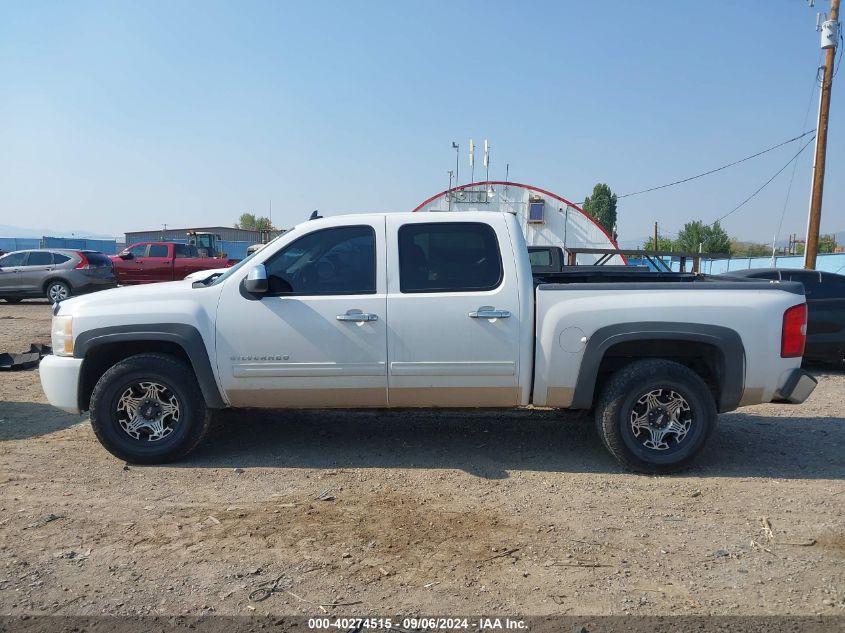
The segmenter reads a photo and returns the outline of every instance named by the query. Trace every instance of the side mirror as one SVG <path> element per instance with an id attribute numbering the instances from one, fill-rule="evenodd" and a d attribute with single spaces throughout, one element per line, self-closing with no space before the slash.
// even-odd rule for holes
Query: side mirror
<path id="1" fill-rule="evenodd" d="M 119 254 L 119 257 L 124 260 L 128 260 L 133 258 L 133 254 L 130 252 L 124 252 Z"/>
<path id="2" fill-rule="evenodd" d="M 244 282 L 244 288 L 248 293 L 259 295 L 264 294 L 268 291 L 269 285 L 265 266 L 262 264 L 257 264 L 250 270 L 246 279 Z"/>

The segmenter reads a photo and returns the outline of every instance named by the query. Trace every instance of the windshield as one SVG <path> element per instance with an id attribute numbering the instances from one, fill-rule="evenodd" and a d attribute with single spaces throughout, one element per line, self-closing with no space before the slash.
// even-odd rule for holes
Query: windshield
<path id="1" fill-rule="evenodd" d="M 287 233 L 283 233 L 278 236 L 269 242 L 262 248 L 250 254 L 242 260 L 221 274 L 205 280 L 204 284 L 208 286 L 213 286 L 223 282 L 227 279 L 234 273 L 245 265 L 257 255 Z"/>

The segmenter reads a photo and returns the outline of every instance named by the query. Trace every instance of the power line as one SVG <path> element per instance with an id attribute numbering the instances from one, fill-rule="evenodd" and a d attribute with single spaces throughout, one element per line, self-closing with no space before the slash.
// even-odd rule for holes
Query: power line
<path id="1" fill-rule="evenodd" d="M 760 156 L 804 137 L 817 131 L 813 129 L 748 156 L 702 173 L 661 185 L 638 191 L 617 195 L 617 199 L 634 196 L 654 191 L 685 183 L 702 177 L 710 175 Z M 581 206 L 586 203 L 586 199 L 581 202 Z"/>
<path id="2" fill-rule="evenodd" d="M 625 198 L 666 188 L 676 185 L 681 184 L 715 173 L 765 154 L 815 132 L 815 128 L 763 150 L 746 157 L 696 175 L 692 176 L 665 184 L 634 192 L 618 195 L 617 198 Z"/>
<path id="3" fill-rule="evenodd" d="M 835 65 L 833 76 L 835 78 L 839 71 L 839 69 L 842 60 L 843 50 L 845 43 L 845 35 L 840 31 L 839 38 L 839 61 Z"/>
<path id="4" fill-rule="evenodd" d="M 815 138 L 815 134 L 809 141 L 802 146 L 797 153 L 770 178 L 749 196 L 730 211 L 711 223 L 711 226 L 714 225 L 735 212 L 741 208 L 758 194 L 790 165 L 794 161 L 798 158 L 803 151 L 812 143 Z"/>

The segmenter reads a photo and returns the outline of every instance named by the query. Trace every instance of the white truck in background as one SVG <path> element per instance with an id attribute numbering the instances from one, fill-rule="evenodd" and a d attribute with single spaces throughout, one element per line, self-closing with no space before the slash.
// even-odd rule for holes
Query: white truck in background
<path id="1" fill-rule="evenodd" d="M 642 274 L 621 282 L 568 283 L 566 272 L 533 278 L 524 237 L 513 215 L 487 212 L 449 213 L 350 215 L 306 221 L 221 275 L 204 280 L 115 289 L 62 302 L 53 308 L 53 354 L 42 361 L 39 374 L 50 403 L 71 412 L 89 411 L 95 435 L 112 454 L 133 463 L 158 463 L 183 458 L 201 441 L 214 409 L 233 408 L 549 407 L 594 410 L 597 429 L 608 450 L 626 467 L 645 472 L 670 472 L 691 463 L 714 430 L 718 413 L 769 401 L 804 402 L 817 382 L 800 368 L 806 329 L 806 305 L 800 283 L 659 281 Z"/>

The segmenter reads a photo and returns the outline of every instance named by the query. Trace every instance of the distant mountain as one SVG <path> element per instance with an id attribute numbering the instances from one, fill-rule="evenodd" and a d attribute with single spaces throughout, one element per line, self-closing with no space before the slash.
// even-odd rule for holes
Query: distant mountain
<path id="1" fill-rule="evenodd" d="M 118 236 L 111 235 L 107 235 L 85 230 L 60 231 L 53 229 L 37 229 L 0 224 L 0 237 L 25 238 L 40 238 L 44 236 L 59 237 L 72 237 L 102 239 L 113 239 Z"/>

